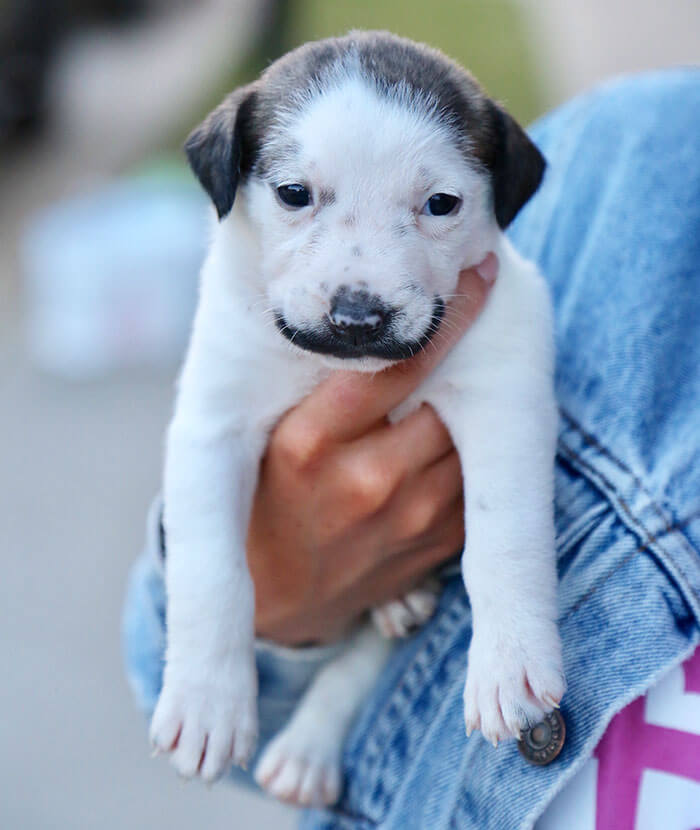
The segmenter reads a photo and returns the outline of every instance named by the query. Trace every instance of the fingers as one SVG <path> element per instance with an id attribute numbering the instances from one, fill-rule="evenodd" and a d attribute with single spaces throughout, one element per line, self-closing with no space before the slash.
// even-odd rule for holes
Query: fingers
<path id="1" fill-rule="evenodd" d="M 396 597 L 402 588 L 410 587 L 444 561 L 459 552 L 464 544 L 464 512 L 462 494 L 462 472 L 457 452 L 453 451 L 426 470 L 405 483 L 399 491 L 373 519 L 378 534 L 376 543 L 368 548 L 353 549 L 350 557 L 340 557 L 335 563 L 356 581 L 368 578 L 372 585 L 367 593 L 374 595 L 377 589 L 382 600 Z"/>
<path id="2" fill-rule="evenodd" d="M 444 534 L 447 546 L 454 543 L 453 528 L 445 526 L 445 518 L 456 512 L 463 522 L 462 494 L 463 482 L 460 460 L 455 449 L 427 469 L 406 482 L 387 509 L 387 521 L 392 540 L 402 545 L 409 546 L 427 538 L 438 542 Z M 457 535 L 457 548 L 463 544 L 463 529 Z"/>
<path id="3" fill-rule="evenodd" d="M 362 435 L 408 397 L 428 374 L 443 358 L 481 311 L 491 285 L 490 281 L 480 275 L 476 267 L 462 272 L 453 298 L 448 305 L 437 336 L 433 338 L 434 348 L 426 348 L 414 357 L 373 375 L 356 372 L 335 372 L 285 418 L 281 427 L 293 434 L 304 435 L 307 451 L 312 453 L 324 441 L 347 441 Z M 314 425 L 309 436 L 309 423 Z"/>
<path id="4" fill-rule="evenodd" d="M 453 448 L 451 436 L 431 406 L 424 405 L 396 424 L 382 426 L 343 446 L 339 460 L 339 467 L 349 486 L 362 491 L 367 484 L 380 500 L 371 507 L 378 509 L 395 491 L 403 480 L 425 469 L 444 456 Z"/>
<path id="5" fill-rule="evenodd" d="M 364 608 L 380 605 L 405 594 L 434 574 L 435 570 L 460 552 L 464 543 L 464 527 L 461 500 L 455 499 L 442 515 L 440 533 L 435 538 L 415 545 L 412 549 L 404 551 L 375 565 L 371 573 L 362 582 Z"/>

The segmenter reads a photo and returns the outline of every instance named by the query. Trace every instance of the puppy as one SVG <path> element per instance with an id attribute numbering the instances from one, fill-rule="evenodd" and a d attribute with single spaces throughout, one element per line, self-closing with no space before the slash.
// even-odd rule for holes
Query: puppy
<path id="1" fill-rule="evenodd" d="M 547 289 L 536 268 L 518 255 L 502 232 L 540 184 L 546 162 L 515 121 L 487 97 L 471 76 L 439 52 L 386 33 L 353 33 L 300 47 L 271 65 L 257 81 L 232 93 L 191 135 L 185 147 L 193 170 L 214 204 L 219 219 L 201 277 L 201 296 L 167 440 L 164 492 L 167 545 L 168 641 L 162 693 L 152 720 L 151 737 L 156 749 L 167 752 L 180 774 L 211 780 L 250 757 L 256 744 L 257 723 L 252 584 L 246 563 L 246 535 L 260 459 L 275 421 L 336 368 L 376 372 L 421 350 L 435 334 L 462 269 L 477 265 L 485 274 L 497 260 L 498 277 L 480 317 L 396 416 L 428 401 L 444 421 L 459 453 L 464 474 L 467 539 L 461 567 L 474 618 L 464 698 L 465 725 L 495 743 L 538 721 L 559 702 L 565 690 L 558 633 L 552 495 L 557 412 L 552 389 L 553 355 L 551 311 Z M 366 624 L 350 638 L 341 656 L 321 670 L 285 729 L 268 746 L 257 766 L 256 779 L 274 795 L 303 804 L 331 804 L 339 798 L 341 748 L 350 720 L 387 659 L 388 641 Z"/>

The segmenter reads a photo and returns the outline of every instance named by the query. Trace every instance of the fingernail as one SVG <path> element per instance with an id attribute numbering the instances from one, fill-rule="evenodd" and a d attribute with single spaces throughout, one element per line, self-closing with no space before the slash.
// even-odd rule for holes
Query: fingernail
<path id="1" fill-rule="evenodd" d="M 497 258 L 493 252 L 489 252 L 483 260 L 474 267 L 479 275 L 488 285 L 492 285 L 496 280 L 498 273 L 499 263 Z"/>

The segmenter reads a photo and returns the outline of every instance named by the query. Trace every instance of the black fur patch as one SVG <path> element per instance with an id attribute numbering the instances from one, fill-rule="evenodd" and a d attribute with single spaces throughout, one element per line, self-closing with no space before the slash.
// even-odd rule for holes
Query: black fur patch
<path id="1" fill-rule="evenodd" d="M 291 110 L 297 107 L 300 93 L 322 89 L 333 68 L 345 67 L 348 74 L 358 73 L 382 95 L 393 95 L 399 87 L 405 89 L 414 104 L 427 107 L 435 117 L 448 122 L 462 151 L 469 160 L 485 169 L 491 176 L 495 216 L 501 228 L 505 228 L 538 187 L 545 169 L 545 160 L 517 123 L 485 94 L 474 78 L 460 66 L 437 50 L 385 32 L 352 32 L 347 36 L 305 44 L 273 62 L 255 83 L 233 93 L 189 137 L 186 148 L 193 169 L 214 202 L 221 218 L 231 209 L 238 183 L 254 170 L 263 176 L 272 160 L 259 157 L 265 138 L 275 136 L 280 108 Z"/>
<path id="2" fill-rule="evenodd" d="M 322 206 L 330 206 L 334 204 L 336 200 L 336 194 L 334 190 L 329 188 L 330 189 L 321 189 L 319 195 L 319 204 Z"/>
<path id="3" fill-rule="evenodd" d="M 186 155 L 193 171 L 214 204 L 220 219 L 229 213 L 233 205 L 241 171 L 249 165 L 249 156 L 254 152 L 248 127 L 256 96 L 255 85 L 249 85 L 233 92 L 191 133 L 185 144 Z"/>
<path id="4" fill-rule="evenodd" d="M 546 165 L 544 157 L 522 129 L 512 117 L 495 104 L 492 104 L 493 114 L 493 142 L 490 153 L 485 153 L 484 162 L 491 175 L 494 209 L 498 224 L 503 229 L 509 225 L 524 204 L 529 200 L 539 187 L 545 171 Z"/>

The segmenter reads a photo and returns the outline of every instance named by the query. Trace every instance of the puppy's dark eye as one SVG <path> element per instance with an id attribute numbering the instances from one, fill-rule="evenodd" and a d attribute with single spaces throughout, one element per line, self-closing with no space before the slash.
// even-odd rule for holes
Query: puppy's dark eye
<path id="1" fill-rule="evenodd" d="M 282 185 L 277 188 L 277 193 L 280 200 L 284 205 L 293 208 L 302 208 L 308 206 L 312 200 L 308 189 L 303 184 L 294 183 L 292 184 Z"/>
<path id="2" fill-rule="evenodd" d="M 436 193 L 431 196 L 425 204 L 423 212 L 433 216 L 445 216 L 455 211 L 462 202 L 458 197 L 444 193 Z"/>

